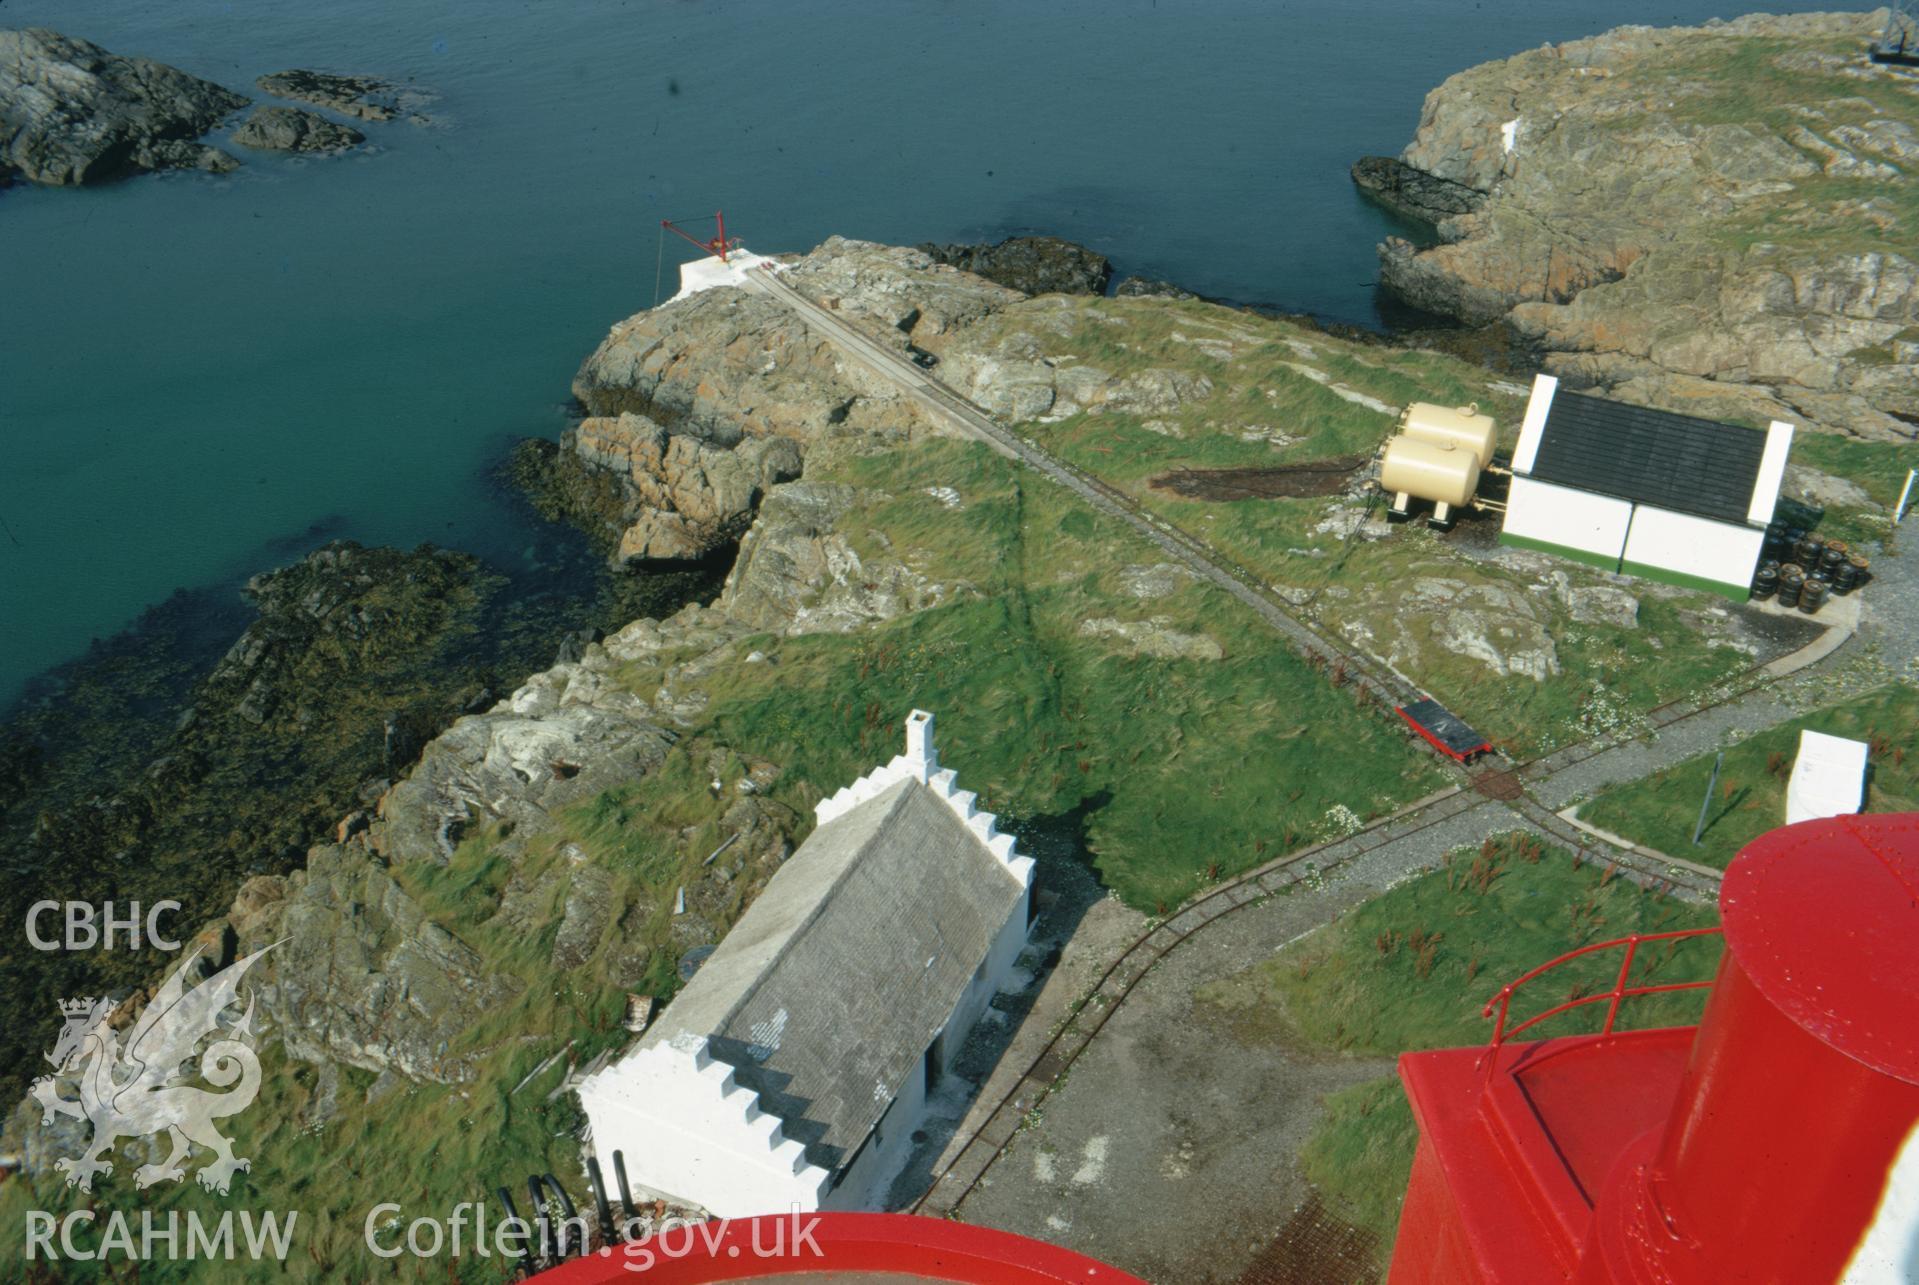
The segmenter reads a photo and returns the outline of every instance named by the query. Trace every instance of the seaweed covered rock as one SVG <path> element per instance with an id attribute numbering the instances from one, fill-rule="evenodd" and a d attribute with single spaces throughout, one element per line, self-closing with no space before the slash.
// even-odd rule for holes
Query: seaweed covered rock
<path id="1" fill-rule="evenodd" d="M 365 142 L 365 135 L 350 127 L 331 121 L 314 113 L 294 108 L 270 106 L 258 108 L 232 136 L 234 142 L 251 148 L 301 153 L 325 153 L 341 151 Z"/>
<path id="2" fill-rule="evenodd" d="M 1102 295 L 1111 276 L 1111 266 L 1105 256 L 1070 241 L 1050 236 L 1019 236 L 991 244 L 924 244 L 917 247 L 935 260 L 1029 295 L 1052 293 Z"/>
<path id="3" fill-rule="evenodd" d="M 469 556 L 426 547 L 406 552 L 339 542 L 247 585 L 256 616 L 218 660 L 169 640 L 108 645 L 67 671 L 0 730 L 0 757 L 19 771 L 16 787 L 0 798 L 0 859 L 20 875 L 0 889 L 0 913 L 17 925 L 34 899 L 93 900 L 109 887 L 117 898 L 182 902 L 176 922 L 201 923 L 224 910 L 242 879 L 292 870 L 315 838 L 334 832 L 342 816 L 372 804 L 426 742 L 463 710 L 486 701 L 551 656 L 554 632 L 507 595 L 507 582 Z M 11 994 L 94 994 L 143 982 L 148 963 L 130 952 L 24 952 L 0 958 L 0 988 Z M 58 1011 L 52 1005 L 11 1027 L 0 1041 L 0 1096 L 10 1091 L 47 1040 Z M 234 617 L 221 603 L 188 599 L 179 614 L 209 616 L 218 628 Z"/>
<path id="4" fill-rule="evenodd" d="M 404 107 L 401 87 L 376 77 L 337 74 L 305 69 L 291 69 L 259 77 L 255 83 L 261 90 L 275 97 L 312 104 L 370 121 L 389 121 L 400 115 Z"/>

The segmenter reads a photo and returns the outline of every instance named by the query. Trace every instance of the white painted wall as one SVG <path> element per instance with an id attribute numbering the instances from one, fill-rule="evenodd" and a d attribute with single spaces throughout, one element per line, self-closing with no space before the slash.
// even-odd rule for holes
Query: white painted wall
<path id="1" fill-rule="evenodd" d="M 885 1203 L 886 1189 L 914 1148 L 912 1135 L 925 1121 L 927 1110 L 923 1064 L 917 1064 L 887 1112 L 839 1184 L 824 1195 L 823 1209 L 850 1211 L 881 1211 Z"/>
<path id="2" fill-rule="evenodd" d="M 1670 511 L 1642 504 L 1635 508 L 1624 554 L 1626 560 L 1734 586 L 1750 585 L 1764 542 L 1764 531 Z"/>
<path id="3" fill-rule="evenodd" d="M 1803 728 L 1786 795 L 1786 823 L 1858 813 L 1863 805 L 1870 746 L 1865 742 L 1825 734 Z"/>
<path id="4" fill-rule="evenodd" d="M 1512 461 L 1513 472 L 1522 475 L 1529 474 L 1534 467 L 1545 424 L 1558 385 L 1555 377 L 1539 374 L 1535 376 Z"/>
<path id="5" fill-rule="evenodd" d="M 582 1081 L 578 1093 L 591 1127 L 592 1143 L 610 1190 L 617 1190 L 612 1152 L 622 1150 L 629 1182 L 727 1218 L 819 1209 L 831 1174 L 806 1162 L 802 1145 L 785 1137 L 778 1117 L 760 1109 L 758 1095 L 736 1082 L 732 1068 L 711 1056 L 704 1039 L 682 1039 L 641 1048 Z"/>
<path id="6" fill-rule="evenodd" d="M 1598 554 L 1613 560 L 1619 558 L 1626 545 L 1634 506 L 1625 500 L 1588 493 L 1525 477 L 1513 476 L 1503 528 L 1506 533 Z"/>
<path id="7" fill-rule="evenodd" d="M 1748 512 L 1748 521 L 1763 524 L 1772 522 L 1795 429 L 1791 424 L 1776 420 L 1770 422 Z"/>

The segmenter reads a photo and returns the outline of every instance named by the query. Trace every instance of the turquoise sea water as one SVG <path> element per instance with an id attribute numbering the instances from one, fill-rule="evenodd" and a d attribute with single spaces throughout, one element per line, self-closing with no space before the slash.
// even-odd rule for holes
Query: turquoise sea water
<path id="1" fill-rule="evenodd" d="M 976 240 L 1044 230 L 1097 247 L 1123 272 L 1168 278 L 1201 292 L 1373 325 L 1374 244 L 1391 224 L 1352 192 L 1345 169 L 1361 153 L 1397 151 L 1410 136 L 1427 89 L 1471 63 L 1628 22 L 1691 22 L 1732 11 L 1702 0 L 1380 0 L 1376 3 L 1222 0 L 711 0 L 214 3 L 204 0 L 0 2 L 0 25 L 53 27 L 251 92 L 256 75 L 295 66 L 382 75 L 437 92 L 434 126 L 367 125 L 373 146 L 347 158 L 306 161 L 250 154 L 234 176 L 164 175 L 82 192 L 11 188 L 0 197 L 0 699 L 178 587 L 230 584 L 334 536 L 406 544 L 432 539 L 511 564 L 529 535 L 489 493 L 486 472 L 513 437 L 558 431 L 570 375 L 611 323 L 653 301 L 658 219 L 726 209 L 731 230 L 760 252 L 806 249 L 834 232 L 885 241 Z"/>

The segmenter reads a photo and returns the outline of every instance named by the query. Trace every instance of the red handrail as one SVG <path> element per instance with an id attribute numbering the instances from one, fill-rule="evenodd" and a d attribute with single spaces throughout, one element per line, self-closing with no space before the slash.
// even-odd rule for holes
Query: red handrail
<path id="1" fill-rule="evenodd" d="M 1627 986 L 1639 944 L 1721 934 L 1720 926 L 1646 934 L 1638 934 L 1580 947 L 1538 966 L 1502 988 L 1482 1007 L 1482 1017 L 1492 1017 L 1495 1005 L 1499 1006 L 1495 1031 L 1484 1055 L 1489 1068 L 1504 1041 L 1547 1019 L 1577 1007 L 1601 1001 L 1610 1001 L 1602 1034 L 1612 1034 L 1622 999 L 1643 995 L 1710 987 L 1710 980 L 1632 987 Z M 1624 946 L 1625 952 L 1613 989 L 1569 1000 L 1533 1016 L 1508 1030 L 1506 1025 L 1512 996 L 1521 986 L 1571 960 L 1591 953 Z"/>

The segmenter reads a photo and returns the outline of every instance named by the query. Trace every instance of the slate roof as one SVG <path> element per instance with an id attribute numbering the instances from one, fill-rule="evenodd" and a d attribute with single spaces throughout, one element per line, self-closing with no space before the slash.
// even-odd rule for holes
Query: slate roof
<path id="1" fill-rule="evenodd" d="M 1534 478 L 1724 522 L 1745 525 L 1767 439 L 1765 432 L 1680 414 L 1621 403 L 1561 390 L 1553 397 L 1531 473 Z"/>
<path id="2" fill-rule="evenodd" d="M 817 828 L 783 866 L 642 1040 L 643 1047 L 686 1033 L 708 1037 L 711 1054 L 734 1067 L 736 1081 L 761 1095 L 761 1107 L 781 1117 L 784 1134 L 806 1145 L 811 1162 L 833 1171 L 852 1158 L 910 1075 L 918 1074 L 924 1052 L 956 1007 L 1024 893 L 1023 884 L 925 783 L 908 778 Z"/>

